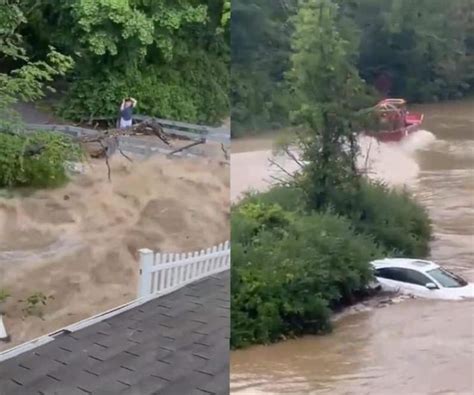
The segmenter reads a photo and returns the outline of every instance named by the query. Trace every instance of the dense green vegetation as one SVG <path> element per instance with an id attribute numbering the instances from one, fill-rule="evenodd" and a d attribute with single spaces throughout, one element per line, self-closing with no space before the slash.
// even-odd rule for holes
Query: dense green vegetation
<path id="1" fill-rule="evenodd" d="M 352 299 L 353 293 L 363 288 L 372 277 L 367 262 L 381 253 L 370 237 L 355 234 L 346 219 L 327 213 L 311 213 L 300 215 L 286 211 L 276 204 L 265 204 L 259 202 L 240 205 L 232 214 L 232 317 L 232 347 L 239 347 L 254 343 L 267 343 L 289 336 L 307 333 L 317 333 L 330 329 L 329 319 L 331 310 Z"/>
<path id="2" fill-rule="evenodd" d="M 79 147 L 71 142 L 70 138 L 64 135 L 47 132 L 41 132 L 29 135 L 21 133 L 0 133 L 0 188 L 23 187 L 32 187 L 39 188 L 60 186 L 67 180 L 66 161 L 77 161 L 81 159 L 81 151 Z"/>
<path id="3" fill-rule="evenodd" d="M 361 37 L 349 28 L 337 4 L 331 0 L 308 0 L 300 2 L 296 15 L 292 18 L 293 30 L 290 42 L 289 71 L 285 77 L 292 94 L 291 119 L 299 127 L 293 141 L 287 141 L 287 146 L 300 153 L 296 160 L 300 166 L 299 172 L 281 186 L 274 187 L 270 192 L 249 196 L 232 209 L 232 347 L 240 347 L 255 343 L 267 343 L 289 336 L 330 330 L 330 314 L 334 309 L 352 302 L 357 295 L 364 292 L 371 277 L 369 262 L 375 257 L 388 255 L 422 257 L 428 253 L 431 236 L 430 220 L 425 210 L 417 204 L 407 192 L 399 192 L 368 180 L 357 170 L 356 161 L 358 156 L 357 131 L 371 120 L 369 114 L 360 111 L 370 99 L 371 91 L 362 79 L 356 66 Z"/>
<path id="4" fill-rule="evenodd" d="M 353 56 L 350 61 L 366 84 L 377 87 L 379 92 L 371 101 L 377 100 L 377 95 L 384 94 L 404 97 L 411 101 L 422 102 L 458 98 L 471 92 L 474 81 L 474 10 L 471 0 L 444 1 L 440 0 L 332 0 L 332 4 L 337 6 L 336 16 L 331 22 L 342 37 L 353 44 Z M 294 18 L 307 1 L 288 0 L 277 2 L 269 0 L 235 0 L 231 3 L 233 8 L 232 39 L 232 116 L 234 136 L 277 128 L 288 124 L 294 104 L 292 86 L 285 77 L 291 70 L 291 34 L 297 26 L 298 20 Z"/>
<path id="5" fill-rule="evenodd" d="M 429 249 L 429 242 L 431 237 L 430 222 L 426 212 L 407 193 L 390 190 L 383 186 L 365 183 L 359 193 L 360 200 L 349 212 L 347 206 L 327 211 L 317 211 L 311 210 L 302 190 L 294 187 L 277 186 L 268 192 L 251 195 L 234 207 L 231 218 L 232 240 L 232 321 L 231 346 L 237 348 L 256 343 L 267 343 L 302 334 L 317 334 L 331 329 L 330 318 L 334 310 L 351 303 L 358 297 L 365 294 L 367 285 L 372 278 L 368 262 L 376 257 L 391 256 L 424 257 Z M 346 201 L 342 195 L 340 201 Z"/>
<path id="6" fill-rule="evenodd" d="M 62 75 L 72 68 L 72 59 L 57 52 L 53 47 L 47 47 L 43 60 L 31 60 L 22 36 L 18 32 L 21 24 L 25 22 L 25 17 L 17 2 L 1 2 L 0 7 L 0 59 L 11 62 L 8 72 L 0 72 L 0 188 L 25 186 L 32 187 L 47 187 L 61 185 L 67 178 L 65 167 L 66 161 L 79 159 L 81 154 L 79 148 L 71 142 L 69 138 L 59 135 L 45 132 L 28 135 L 23 133 L 21 123 L 10 107 L 19 99 L 26 101 L 36 100 L 43 97 L 45 88 L 56 77 Z"/>
<path id="7" fill-rule="evenodd" d="M 24 48 L 32 59 L 46 59 L 51 46 L 74 62 L 71 70 L 61 82 L 61 93 L 58 111 L 65 118 L 75 120 L 104 116 L 116 116 L 123 97 L 132 96 L 138 100 L 140 111 L 151 115 L 195 122 L 217 123 L 229 113 L 228 91 L 229 78 L 229 1 L 217 0 L 187 0 L 176 2 L 161 0 L 79 0 L 67 1 L 47 0 L 39 2 L 35 0 L 7 0 L 3 7 L 16 9 L 19 25 L 15 32 L 16 36 L 24 41 Z M 9 72 L 23 63 L 23 58 L 0 60 L 0 68 Z"/>
<path id="8" fill-rule="evenodd" d="M 58 185 L 66 180 L 64 162 L 77 158 L 78 150 L 67 138 L 43 133 L 32 136 L 24 135 L 19 117 L 11 108 L 18 101 L 32 102 L 43 99 L 47 90 L 61 93 L 54 97 L 55 108 L 64 119 L 76 121 L 91 119 L 95 117 L 116 117 L 120 103 L 125 96 L 132 96 L 138 100 L 138 111 L 160 117 L 200 123 L 219 123 L 229 112 L 228 88 L 229 84 L 229 46 L 230 0 L 185 0 L 177 2 L 162 0 L 76 0 L 70 1 L 2 0 L 0 4 L 0 187 L 27 186 L 41 187 Z"/>
<path id="9" fill-rule="evenodd" d="M 14 128 L 18 123 L 10 107 L 18 100 L 31 101 L 43 98 L 45 86 L 58 76 L 63 75 L 72 68 L 72 59 L 56 51 L 54 47 L 49 46 L 45 48 L 44 55 L 42 59 L 32 59 L 19 29 L 26 21 L 25 16 L 20 7 L 20 3 L 12 1 L 1 1 L 0 6 L 0 128 Z"/>

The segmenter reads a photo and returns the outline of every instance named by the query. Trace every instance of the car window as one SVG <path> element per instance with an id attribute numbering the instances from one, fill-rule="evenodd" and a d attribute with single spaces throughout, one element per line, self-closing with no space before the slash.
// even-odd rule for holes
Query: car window
<path id="1" fill-rule="evenodd" d="M 432 281 L 425 275 L 415 270 L 410 269 L 396 268 L 384 268 L 376 270 L 375 275 L 382 278 L 413 284 L 423 286 Z"/>
<path id="2" fill-rule="evenodd" d="M 398 268 L 382 268 L 376 270 L 375 273 L 376 276 L 387 279 L 398 281 L 404 281 L 404 277 L 403 275 Z"/>
<path id="3" fill-rule="evenodd" d="M 405 282 L 407 282 L 413 284 L 422 286 L 426 286 L 426 284 L 432 282 L 430 278 L 423 274 L 415 270 L 409 269 L 401 269 L 404 273 L 405 278 Z"/>
<path id="4" fill-rule="evenodd" d="M 427 273 L 431 276 L 437 281 L 444 287 L 448 288 L 461 287 L 467 285 L 467 282 L 463 279 L 447 271 L 439 268 L 428 271 Z"/>

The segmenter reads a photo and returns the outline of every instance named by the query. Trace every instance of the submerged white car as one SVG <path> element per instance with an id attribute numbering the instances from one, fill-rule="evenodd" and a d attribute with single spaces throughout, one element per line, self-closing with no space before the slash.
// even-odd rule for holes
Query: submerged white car
<path id="1" fill-rule="evenodd" d="M 468 298 L 474 298 L 474 284 L 466 282 L 464 279 L 442 268 L 433 262 L 429 261 L 415 259 L 393 258 L 387 258 L 385 259 L 372 261 L 371 263 L 374 269 L 374 274 L 383 291 L 398 292 L 424 298 L 445 299 L 458 300 Z"/>

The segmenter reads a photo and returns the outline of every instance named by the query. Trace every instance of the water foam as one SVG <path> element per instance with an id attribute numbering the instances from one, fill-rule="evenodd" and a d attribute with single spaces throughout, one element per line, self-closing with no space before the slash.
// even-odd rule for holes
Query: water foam
<path id="1" fill-rule="evenodd" d="M 359 168 L 364 170 L 370 178 L 382 181 L 392 186 L 400 186 L 412 184 L 418 176 L 420 169 L 415 156 L 417 151 L 425 149 L 436 141 L 436 137 L 430 132 L 425 130 L 421 130 L 407 137 L 400 142 L 388 143 L 380 143 L 375 138 L 367 136 L 361 136 L 359 140 L 360 151 L 361 153 L 357 164 Z"/>
<path id="2" fill-rule="evenodd" d="M 416 152 L 425 149 L 437 140 L 431 132 L 425 130 L 421 130 L 396 143 L 380 143 L 374 137 L 364 136 L 359 137 L 360 154 L 357 164 L 358 168 L 366 172 L 369 177 L 382 181 L 392 186 L 412 185 L 419 175 L 420 169 L 416 159 Z M 267 189 L 278 179 L 288 179 L 287 173 L 292 173 L 300 169 L 294 160 L 284 155 L 274 155 L 271 150 L 261 150 L 231 154 L 231 176 L 232 184 L 231 189 L 232 201 L 238 200 L 245 191 L 254 190 L 263 191 Z"/>

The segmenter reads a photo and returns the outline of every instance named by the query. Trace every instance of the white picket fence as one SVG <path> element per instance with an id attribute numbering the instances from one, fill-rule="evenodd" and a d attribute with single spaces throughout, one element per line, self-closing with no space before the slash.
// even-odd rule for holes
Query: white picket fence
<path id="1" fill-rule="evenodd" d="M 230 269 L 230 243 L 227 241 L 211 248 L 204 250 L 186 253 L 169 254 L 165 253 L 156 253 L 149 249 L 143 249 L 139 250 L 140 255 L 139 266 L 140 264 L 138 291 L 138 298 L 142 297 L 171 291 L 190 283 L 206 277 Z"/>

